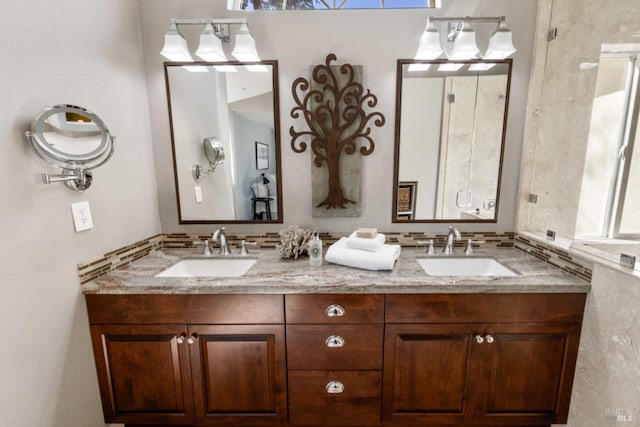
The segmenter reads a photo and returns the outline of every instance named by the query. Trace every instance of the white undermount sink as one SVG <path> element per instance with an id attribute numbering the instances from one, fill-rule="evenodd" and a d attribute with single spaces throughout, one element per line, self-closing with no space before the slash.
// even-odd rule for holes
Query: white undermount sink
<path id="1" fill-rule="evenodd" d="M 256 263 L 257 259 L 245 258 L 199 258 L 195 259 L 185 259 L 181 260 L 159 273 L 154 277 L 239 277 L 244 275 Z"/>
<path id="2" fill-rule="evenodd" d="M 481 257 L 434 257 L 432 258 L 422 258 L 417 260 L 427 275 L 432 276 L 516 276 L 518 275 L 493 258 Z"/>

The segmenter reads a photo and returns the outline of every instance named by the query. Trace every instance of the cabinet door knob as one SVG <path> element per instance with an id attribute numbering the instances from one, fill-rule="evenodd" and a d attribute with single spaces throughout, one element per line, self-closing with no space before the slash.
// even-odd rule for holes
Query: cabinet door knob
<path id="1" fill-rule="evenodd" d="M 341 305 L 337 304 L 330 304 L 325 311 L 325 312 L 328 317 L 340 317 L 345 315 L 346 311 Z"/>
<path id="2" fill-rule="evenodd" d="M 176 337 L 176 340 L 178 344 L 183 344 L 185 340 L 186 336 L 186 334 L 181 334 L 181 335 Z"/>
<path id="3" fill-rule="evenodd" d="M 486 342 L 490 344 L 491 344 L 495 341 L 493 336 L 492 338 L 491 334 L 490 336 L 488 333 L 485 337 Z"/>
<path id="4" fill-rule="evenodd" d="M 195 343 L 197 339 L 197 334 L 193 333 L 187 340 L 188 344 L 190 344 L 190 345 Z"/>
<path id="5" fill-rule="evenodd" d="M 332 348 L 336 348 L 343 347 L 345 344 L 345 339 L 338 335 L 331 335 L 326 339 L 325 343 L 327 347 Z"/>
<path id="6" fill-rule="evenodd" d="M 479 344 L 485 343 L 484 342 L 485 340 L 484 339 L 481 335 L 476 335 L 475 337 L 475 341 Z"/>
<path id="7" fill-rule="evenodd" d="M 344 386 L 341 382 L 337 381 L 330 381 L 326 386 L 326 391 L 331 394 L 336 394 L 343 393 L 344 391 Z"/>

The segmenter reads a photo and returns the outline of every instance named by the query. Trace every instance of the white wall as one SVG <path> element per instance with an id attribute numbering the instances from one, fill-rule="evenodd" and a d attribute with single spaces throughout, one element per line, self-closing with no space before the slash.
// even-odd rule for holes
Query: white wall
<path id="1" fill-rule="evenodd" d="M 306 225 L 322 231 L 348 231 L 364 225 L 392 231 L 412 230 L 443 231 L 442 225 L 391 224 L 396 70 L 396 59 L 413 57 L 428 15 L 444 15 L 507 16 L 507 21 L 514 34 L 514 43 L 518 49 L 514 60 L 504 168 L 498 224 L 463 224 L 460 229 L 512 231 L 518 179 L 537 2 L 529 0 L 450 0 L 439 10 L 401 10 L 337 11 L 228 12 L 224 10 L 225 1 L 213 2 L 205 0 L 140 0 L 142 29 L 154 145 L 163 231 L 210 232 L 215 226 L 179 226 L 172 177 L 172 165 L 169 144 L 170 138 L 162 60 L 159 54 L 171 17 L 246 17 L 262 58 L 279 60 L 281 137 L 283 166 L 283 204 L 285 225 L 292 224 Z M 293 124 L 299 129 L 303 124 L 290 118 L 290 111 L 294 105 L 290 85 L 299 76 L 308 76 L 311 66 L 323 63 L 328 53 L 336 53 L 339 63 L 362 65 L 364 70 L 364 85 L 379 98 L 378 110 L 386 116 L 386 125 L 382 128 L 372 127 L 372 134 L 377 146 L 373 154 L 362 158 L 362 217 L 312 219 L 310 153 L 297 154 L 292 151 L 288 131 Z M 229 230 L 264 231 L 279 231 L 283 225 L 230 226 Z M 197 38 L 201 28 L 186 28 L 183 32 L 193 51 L 197 46 Z M 492 29 L 479 30 L 478 38 L 481 49 L 485 49 Z M 234 47 L 228 45 L 224 47 L 229 52 Z"/>
<path id="2" fill-rule="evenodd" d="M 440 150 L 442 111 L 442 102 L 434 101 L 435 94 L 443 94 L 444 79 L 427 78 L 405 78 L 403 82 L 401 129 L 402 129 L 400 153 L 399 181 L 418 181 L 415 203 L 416 218 L 435 218 L 436 185 L 430 185 L 438 182 L 438 171 Z M 433 93 L 434 97 L 423 96 L 426 93 Z"/>
<path id="3" fill-rule="evenodd" d="M 3 333 L 0 348 L 0 427 L 91 427 L 104 425 L 85 309 L 75 264 L 160 231 L 141 48 L 137 3 L 129 0 L 58 0 L 54 2 L 35 0 L 4 0 L 0 6 L 0 49 L 3 53 L 0 114 L 0 139 L 3 151 L 0 157 L 0 234 L 4 238 L 0 250 L 0 323 Z M 59 103 L 70 103 L 86 107 L 101 116 L 117 139 L 116 152 L 111 161 L 94 172 L 94 185 L 84 193 L 72 193 L 61 184 L 45 185 L 39 182 L 41 172 L 57 172 L 35 156 L 27 146 L 24 135 L 30 122 L 41 109 Z M 70 203 L 89 200 L 96 228 L 79 234 L 74 233 L 70 212 Z"/>

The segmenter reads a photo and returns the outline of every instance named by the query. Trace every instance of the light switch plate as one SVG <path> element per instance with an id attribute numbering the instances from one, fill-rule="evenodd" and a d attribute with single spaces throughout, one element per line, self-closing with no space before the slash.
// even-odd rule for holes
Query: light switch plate
<path id="1" fill-rule="evenodd" d="M 89 203 L 88 201 L 84 202 L 73 203 L 71 207 L 75 230 L 77 232 L 88 230 L 93 228 L 93 223 Z"/>

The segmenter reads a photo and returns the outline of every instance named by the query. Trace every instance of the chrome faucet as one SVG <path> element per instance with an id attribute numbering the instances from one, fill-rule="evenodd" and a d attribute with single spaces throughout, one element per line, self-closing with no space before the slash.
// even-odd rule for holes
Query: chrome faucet
<path id="1" fill-rule="evenodd" d="M 226 227 L 222 227 L 214 231 L 212 235 L 212 241 L 217 243 L 219 238 L 220 248 L 218 253 L 222 255 L 229 255 L 231 252 L 228 246 L 225 231 Z"/>
<path id="2" fill-rule="evenodd" d="M 458 229 L 452 226 L 449 226 L 448 234 L 447 236 L 445 245 L 442 251 L 445 254 L 450 254 L 454 253 L 454 240 L 456 241 L 461 239 L 461 235 Z"/>

